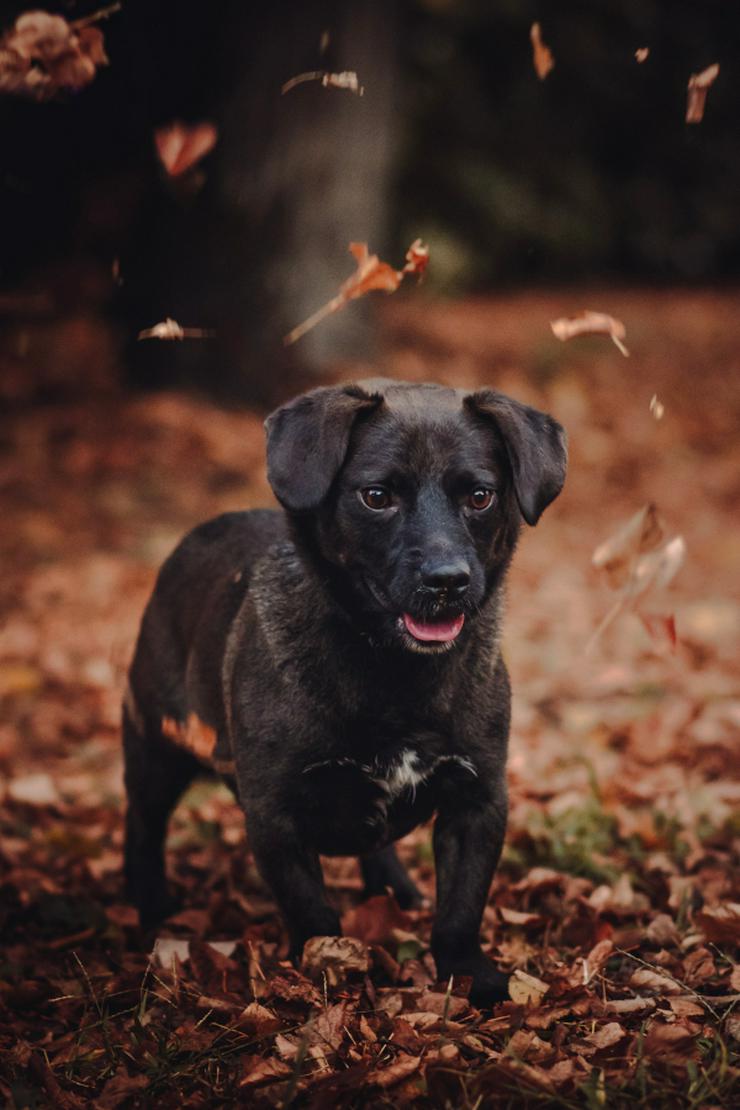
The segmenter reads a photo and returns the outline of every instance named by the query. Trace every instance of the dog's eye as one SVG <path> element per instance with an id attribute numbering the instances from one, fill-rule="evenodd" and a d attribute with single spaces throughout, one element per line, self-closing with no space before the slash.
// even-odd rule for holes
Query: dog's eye
<path id="1" fill-rule="evenodd" d="M 388 508 L 391 504 L 391 495 L 384 487 L 368 487 L 360 490 L 360 496 L 364 505 L 371 510 L 378 511 Z"/>
<path id="2" fill-rule="evenodd" d="M 478 487 L 471 492 L 468 497 L 468 503 L 469 507 L 478 512 L 484 511 L 491 506 L 495 498 L 495 492 L 485 487 Z"/>

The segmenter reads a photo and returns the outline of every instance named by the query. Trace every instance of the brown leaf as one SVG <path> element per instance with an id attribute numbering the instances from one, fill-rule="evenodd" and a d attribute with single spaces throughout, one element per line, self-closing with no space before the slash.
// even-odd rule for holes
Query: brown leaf
<path id="1" fill-rule="evenodd" d="M 330 985 L 336 985 L 350 974 L 367 974 L 370 966 L 370 958 L 367 946 L 357 939 L 350 937 L 326 937 L 311 937 L 304 946 L 301 968 L 305 974 L 313 978 L 319 978 L 324 972 Z"/>
<path id="2" fill-rule="evenodd" d="M 718 943 L 725 943 L 736 944 L 740 943 L 740 903 L 731 903 L 727 902 L 713 907 L 705 907 L 701 910 L 695 912 L 693 916 L 694 923 L 700 928 L 708 940 Z"/>
<path id="3" fill-rule="evenodd" d="M 649 990 L 660 996 L 680 994 L 683 989 L 680 984 L 654 970 L 642 967 L 635 970 L 630 977 L 630 985 L 637 989 Z"/>
<path id="4" fill-rule="evenodd" d="M 419 1069 L 422 1060 L 417 1056 L 410 1056 L 406 1054 L 399 1054 L 395 1061 L 387 1067 L 369 1072 L 363 1083 L 374 1085 L 386 1089 L 407 1078 Z"/>
<path id="5" fill-rule="evenodd" d="M 140 1096 L 142 1091 L 149 1086 L 149 1076 L 142 1074 L 129 1075 L 125 1068 L 121 1067 L 116 1072 L 112 1078 L 107 1081 L 100 1092 L 95 1098 L 95 1104 L 105 1110 L 113 1110 L 130 1099 Z"/>
<path id="6" fill-rule="evenodd" d="M 366 243 L 350 243 L 349 249 L 357 261 L 357 268 L 354 274 L 341 285 L 339 293 L 284 338 L 285 346 L 294 343 L 326 317 L 343 308 L 350 300 L 358 298 L 374 290 L 381 290 L 390 293 L 396 291 L 406 274 L 415 274 L 421 278 L 429 261 L 429 250 L 417 238 L 406 253 L 406 264 L 400 272 L 379 259 L 377 255 L 370 255 Z"/>
<path id="7" fill-rule="evenodd" d="M 538 77 L 541 81 L 545 79 L 554 67 L 555 63 L 552 52 L 549 47 L 544 44 L 541 35 L 541 28 L 539 22 L 534 22 L 530 29 L 530 39 L 532 44 L 533 54 L 533 64 Z"/>
<path id="8" fill-rule="evenodd" d="M 687 88 L 687 103 L 685 123 L 698 123 L 702 121 L 704 114 L 708 90 L 718 77 L 720 68 L 718 63 L 714 63 L 699 73 L 691 75 Z"/>
<path id="9" fill-rule="evenodd" d="M 284 95 L 298 85 L 307 82 L 320 82 L 323 87 L 330 87 L 344 89 L 360 96 L 364 96 L 364 87 L 359 84 L 357 73 L 353 71 L 344 71 L 335 73 L 322 70 L 301 73 L 285 82 L 281 88 L 281 94 Z"/>
<path id="10" fill-rule="evenodd" d="M 239 1016 L 235 1024 L 246 1032 L 261 1038 L 273 1034 L 281 1028 L 282 1022 L 274 1013 L 258 1002 L 250 1002 Z"/>
<path id="11" fill-rule="evenodd" d="M 515 1002 L 522 1005 L 529 1005 L 538 1006 L 549 989 L 549 985 L 543 981 L 522 971 L 517 969 L 511 975 L 508 986 L 510 998 Z"/>
<path id="12" fill-rule="evenodd" d="M 636 557 L 656 548 L 662 541 L 664 534 L 664 527 L 654 504 L 650 503 L 644 506 L 611 536 L 596 548 L 592 556 L 592 565 L 596 568 L 604 571 L 611 588 L 622 588 L 628 583 Z"/>
<path id="13" fill-rule="evenodd" d="M 32 11 L 19 16 L 12 30 L 0 38 L 0 91 L 30 96 L 38 100 L 47 100 L 62 90 L 78 90 L 93 81 L 98 67 L 108 63 L 103 44 L 103 36 L 99 29 L 67 22 L 64 18 L 41 11 Z"/>
<path id="14" fill-rule="evenodd" d="M 519 911 L 511 908 L 501 906 L 497 908 L 502 920 L 507 924 L 524 927 L 531 926 L 529 927 L 542 925 L 543 920 L 542 916 L 538 914 Z"/>
<path id="15" fill-rule="evenodd" d="M 161 163 L 169 176 L 178 177 L 193 167 L 212 150 L 218 139 L 218 130 L 213 123 L 206 121 L 195 124 L 186 124 L 180 121 L 175 121 L 154 131 L 155 146 Z"/>
<path id="16" fill-rule="evenodd" d="M 609 336 L 624 356 L 628 356 L 629 352 L 623 341 L 626 336 L 626 330 L 624 324 L 619 320 L 605 313 L 589 310 L 585 310 L 573 317 L 561 317 L 551 322 L 551 328 L 555 336 L 562 341 L 585 335 L 604 335 Z"/>
<path id="17" fill-rule="evenodd" d="M 257 1055 L 241 1055 L 242 1076 L 239 1082 L 239 1088 L 256 1087 L 268 1084 L 276 1080 L 285 1078 L 291 1074 L 291 1068 L 282 1061 L 274 1057 L 264 1058 Z"/>
<path id="18" fill-rule="evenodd" d="M 648 634 L 656 647 L 675 652 L 677 647 L 677 639 L 674 615 L 662 615 L 639 613 L 640 619 Z"/>
<path id="19" fill-rule="evenodd" d="M 639 65 L 640 64 L 644 63 L 647 59 L 649 55 L 650 51 L 648 47 L 642 47 L 635 50 L 635 58 Z"/>
<path id="20" fill-rule="evenodd" d="M 701 1031 L 701 1027 L 691 1023 L 686 1018 L 679 1018 L 672 1024 L 664 1024 L 656 1020 L 652 1022 L 643 1042 L 643 1053 L 650 1058 L 678 1064 L 683 1064 L 691 1056 L 695 1041 Z"/>
<path id="21" fill-rule="evenodd" d="M 342 918 L 342 930 L 345 935 L 355 937 L 369 945 L 381 945 L 394 942 L 397 929 L 407 933 L 413 923 L 411 917 L 401 909 L 393 896 L 379 895 L 370 898 L 349 910 Z"/>
<path id="22" fill-rule="evenodd" d="M 550 1043 L 541 1039 L 534 1031 L 521 1029 L 516 1031 L 512 1036 L 506 1046 L 506 1053 L 528 1063 L 540 1063 L 554 1057 L 556 1050 Z"/>

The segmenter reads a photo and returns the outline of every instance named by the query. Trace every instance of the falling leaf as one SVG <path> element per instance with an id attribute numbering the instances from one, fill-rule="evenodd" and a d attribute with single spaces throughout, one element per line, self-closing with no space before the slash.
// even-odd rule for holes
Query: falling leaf
<path id="1" fill-rule="evenodd" d="M 585 310 L 572 317 L 561 317 L 551 322 L 551 328 L 556 337 L 562 341 L 566 341 L 579 336 L 588 335 L 606 335 L 610 337 L 620 351 L 625 357 L 629 356 L 629 352 L 623 341 L 626 336 L 625 325 L 619 320 L 605 313 L 589 310 Z"/>
<path id="2" fill-rule="evenodd" d="M 522 971 L 517 969 L 512 974 L 509 979 L 508 988 L 510 998 L 516 1003 L 524 1005 L 532 1005 L 537 1006 L 549 989 L 549 985 L 541 980 Z"/>
<path id="3" fill-rule="evenodd" d="M 672 652 L 677 650 L 677 639 L 674 615 L 662 615 L 639 613 L 640 619 L 654 644 L 659 648 L 666 648 Z"/>
<path id="4" fill-rule="evenodd" d="M 552 52 L 549 47 L 543 43 L 541 35 L 541 28 L 539 22 L 536 22 L 531 25 L 530 35 L 533 51 L 533 64 L 538 77 L 541 81 L 545 79 L 554 67 L 555 63 Z"/>
<path id="5" fill-rule="evenodd" d="M 218 140 L 218 132 L 216 126 L 210 122 L 206 121 L 195 124 L 187 124 L 180 121 L 175 121 L 154 131 L 155 145 L 159 159 L 167 173 L 172 177 L 180 176 L 193 167 L 212 150 Z"/>
<path id="6" fill-rule="evenodd" d="M 691 75 L 688 84 L 687 105 L 685 123 L 700 123 L 703 119 L 708 91 L 718 76 L 720 68 L 718 63 L 714 63 L 699 73 Z"/>
<path id="7" fill-rule="evenodd" d="M 366 243 L 350 243 L 349 249 L 357 262 L 356 272 L 343 283 L 338 294 L 287 335 L 283 341 L 286 346 L 294 343 L 326 317 L 343 308 L 350 300 L 358 298 L 376 289 L 389 293 L 395 292 L 407 274 L 415 274 L 421 279 L 429 262 L 429 249 L 417 238 L 406 253 L 406 263 L 402 270 L 396 270 L 375 255 L 370 255 Z"/>
<path id="8" fill-rule="evenodd" d="M 19 16 L 13 28 L 0 39 L 0 92 L 25 95 L 37 100 L 48 100 L 61 91 L 81 89 L 93 80 L 98 68 L 108 64 L 101 30 L 89 24 L 119 9 L 120 5 L 116 4 L 82 20 L 70 23 L 60 16 L 41 11 L 26 12 Z"/>
<path id="9" fill-rule="evenodd" d="M 323 87 L 331 87 L 345 89 L 359 96 L 364 96 L 364 87 L 359 84 L 357 73 L 353 71 L 345 71 L 334 73 L 323 70 L 302 73 L 290 79 L 284 83 L 281 89 L 282 96 L 298 85 L 307 82 L 320 82 Z"/>
<path id="10" fill-rule="evenodd" d="M 635 50 L 635 58 L 639 65 L 640 64 L 644 63 L 647 59 L 649 55 L 650 51 L 648 47 L 642 47 Z"/>
<path id="11" fill-rule="evenodd" d="M 663 418 L 665 410 L 664 406 L 658 399 L 657 394 L 653 394 L 649 406 L 649 411 L 656 421 L 659 421 Z"/>
<path id="12" fill-rule="evenodd" d="M 192 338 L 213 338 L 214 332 L 208 329 L 183 327 L 173 319 L 168 317 L 163 321 L 149 328 L 141 330 L 138 334 L 138 340 L 154 339 L 167 340 L 180 340 Z"/>
<path id="13" fill-rule="evenodd" d="M 592 565 L 596 568 L 604 571 L 612 588 L 621 588 L 627 584 L 637 557 L 656 548 L 664 537 L 664 528 L 654 504 L 648 503 L 607 540 L 596 548 L 592 557 Z"/>

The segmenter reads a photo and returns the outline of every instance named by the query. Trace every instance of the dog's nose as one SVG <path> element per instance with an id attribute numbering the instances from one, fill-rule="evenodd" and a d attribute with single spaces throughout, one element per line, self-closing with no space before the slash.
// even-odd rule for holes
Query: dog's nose
<path id="1" fill-rule="evenodd" d="M 421 569 L 421 575 L 423 586 L 440 594 L 446 594 L 450 597 L 460 598 L 467 591 L 470 581 L 470 568 L 466 561 L 461 559 L 432 565 L 424 565 Z"/>

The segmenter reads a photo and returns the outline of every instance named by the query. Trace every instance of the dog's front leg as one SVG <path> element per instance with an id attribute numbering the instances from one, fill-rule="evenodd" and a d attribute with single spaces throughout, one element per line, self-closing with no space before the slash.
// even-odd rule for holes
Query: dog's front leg
<path id="1" fill-rule="evenodd" d="M 434 844 L 437 891 L 437 915 L 432 934 L 432 950 L 439 977 L 445 979 L 452 975 L 472 976 L 471 1001 L 477 1005 L 490 1005 L 507 997 L 507 977 L 498 971 L 481 950 L 479 933 L 481 921 L 491 882 L 502 848 L 506 824 L 507 806 L 505 787 L 501 784 L 489 799 L 465 803 L 458 797 L 440 809 L 434 828 Z"/>
<path id="2" fill-rule="evenodd" d="M 273 892 L 286 922 L 290 939 L 290 957 L 295 963 L 299 960 L 306 940 L 316 935 L 341 935 L 339 916 L 328 903 L 318 853 L 309 847 L 293 819 L 287 815 L 268 814 L 255 807 L 247 805 L 247 829 L 249 841 L 260 873 Z"/>

